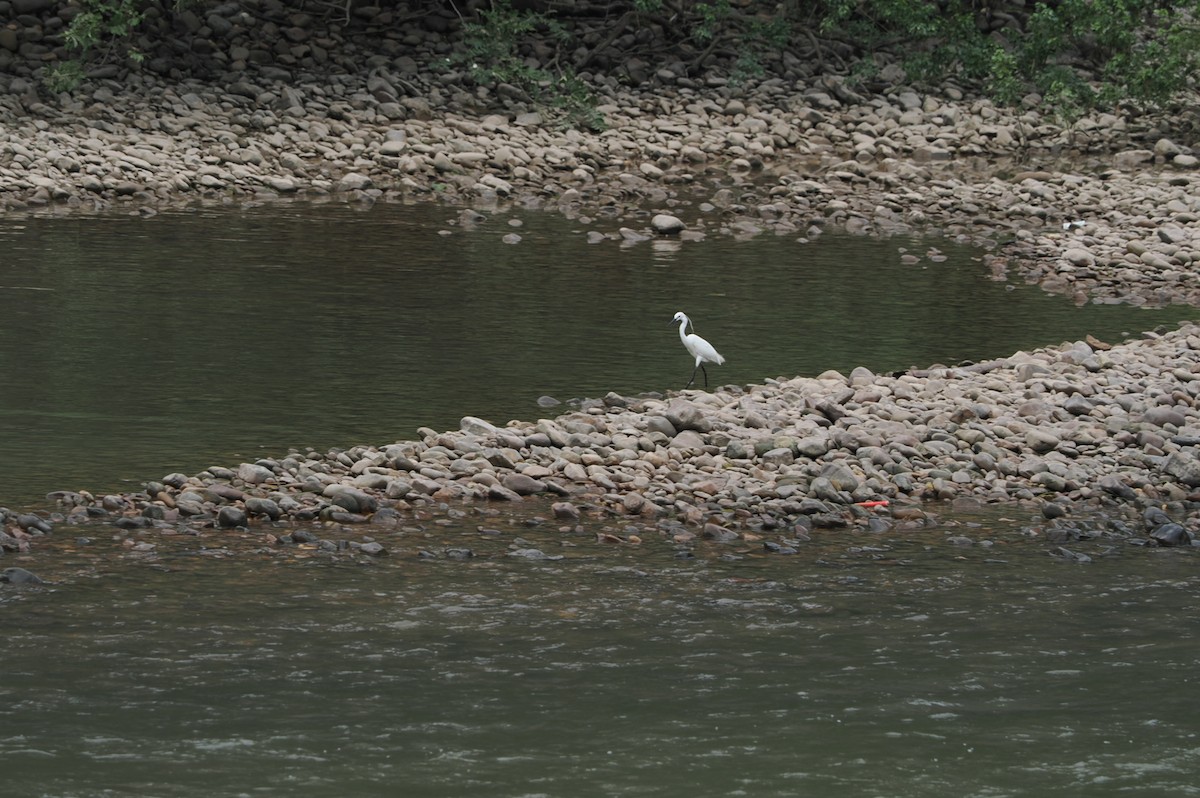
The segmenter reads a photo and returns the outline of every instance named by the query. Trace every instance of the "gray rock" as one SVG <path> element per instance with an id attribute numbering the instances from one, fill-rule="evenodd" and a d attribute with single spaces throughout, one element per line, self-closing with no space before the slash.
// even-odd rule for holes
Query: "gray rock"
<path id="1" fill-rule="evenodd" d="M 1136 500 L 1138 496 L 1136 491 L 1118 477 L 1114 475 L 1104 475 L 1098 482 L 1099 486 L 1107 493 L 1117 498 L 1130 501 Z"/>
<path id="2" fill-rule="evenodd" d="M 776 466 L 785 465 L 791 465 L 794 461 L 794 456 L 790 448 L 773 448 L 761 455 L 761 461 L 763 465 L 772 465 Z"/>
<path id="3" fill-rule="evenodd" d="M 1200 459 L 1181 450 L 1170 454 L 1163 466 L 1163 470 L 1184 485 L 1191 487 L 1200 487 Z"/>
<path id="4" fill-rule="evenodd" d="M 1150 408 L 1143 413 L 1142 417 L 1142 421 L 1146 423 L 1161 427 L 1169 424 L 1178 428 L 1187 425 L 1187 418 L 1182 412 L 1173 407 L 1160 405 Z"/>
<path id="5" fill-rule="evenodd" d="M 52 534 L 53 528 L 49 521 L 31 513 L 17 515 L 16 522 L 19 527 L 27 532 L 35 534 Z"/>
<path id="6" fill-rule="evenodd" d="M 688 450 L 694 450 L 703 448 L 705 444 L 703 437 L 698 433 L 692 430 L 684 430 L 677 435 L 671 440 L 670 445 L 672 448 Z"/>
<path id="7" fill-rule="evenodd" d="M 232 528 L 246 526 L 248 522 L 248 518 L 246 512 L 237 506 L 227 505 L 221 507 L 217 515 L 217 521 L 219 526 L 223 528 Z"/>
<path id="8" fill-rule="evenodd" d="M 1193 538 L 1191 533 L 1178 523 L 1168 523 L 1156 528 L 1150 533 L 1150 537 L 1160 545 L 1165 546 L 1187 546 L 1191 544 Z"/>
<path id="9" fill-rule="evenodd" d="M 282 517 L 283 512 L 279 505 L 272 499 L 257 497 L 250 497 L 245 502 L 246 512 L 248 516 L 264 516 L 273 521 L 278 520 Z"/>
<path id="10" fill-rule="evenodd" d="M 274 479 L 275 475 L 273 471 L 267 467 L 255 464 L 244 463 L 238 466 L 237 474 L 237 478 L 248 484 L 254 485 L 263 483 Z"/>
<path id="11" fill-rule="evenodd" d="M 5 582 L 16 585 L 23 585 L 44 584 L 45 580 L 31 572 L 23 568 L 17 567 L 9 567 L 0 572 L 0 582 Z"/>
<path id="12" fill-rule="evenodd" d="M 364 190 L 373 187 L 373 182 L 370 177 L 357 173 L 348 173 L 341 178 L 337 185 L 338 190 L 343 192 Z"/>
<path id="13" fill-rule="evenodd" d="M 665 235 L 675 234 L 680 232 L 687 227 L 679 218 L 666 214 L 656 214 L 651 220 L 651 226 L 657 233 Z"/>
<path id="14" fill-rule="evenodd" d="M 533 548 L 518 548 L 508 552 L 507 556 L 521 559 L 534 560 L 550 561 L 563 559 L 563 555 L 548 555 L 539 549 Z"/>
<path id="15" fill-rule="evenodd" d="M 556 519 L 568 521 L 578 521 L 581 515 L 578 507 L 570 502 L 565 501 L 554 503 L 551 508 Z"/>
<path id="16" fill-rule="evenodd" d="M 378 502 L 374 497 L 365 491 L 341 484 L 335 484 L 327 487 L 323 493 L 334 504 L 352 513 L 373 513 L 378 507 Z"/>
<path id="17" fill-rule="evenodd" d="M 519 495 L 524 496 L 545 492 L 546 488 L 546 484 L 541 481 L 520 473 L 510 473 L 503 478 L 501 483 L 503 487 L 514 492 Z"/>
<path id="18" fill-rule="evenodd" d="M 472 416 L 465 416 L 460 421 L 460 429 L 467 434 L 483 437 L 495 437 L 498 432 L 498 428 L 494 425 L 482 419 Z"/>
<path id="19" fill-rule="evenodd" d="M 849 468 L 840 463 L 832 463 L 822 469 L 819 476 L 828 480 L 835 490 L 853 493 L 860 485 L 860 480 Z"/>
<path id="20" fill-rule="evenodd" d="M 694 402 L 680 398 L 675 398 L 664 413 L 666 418 L 676 430 L 692 430 L 702 433 L 706 433 L 712 430 L 712 421 L 705 417 L 703 409 Z"/>
<path id="21" fill-rule="evenodd" d="M 1025 441 L 1027 446 L 1035 452 L 1040 454 L 1052 451 L 1060 445 L 1061 441 L 1057 435 L 1047 430 L 1034 428 L 1025 433 Z"/>

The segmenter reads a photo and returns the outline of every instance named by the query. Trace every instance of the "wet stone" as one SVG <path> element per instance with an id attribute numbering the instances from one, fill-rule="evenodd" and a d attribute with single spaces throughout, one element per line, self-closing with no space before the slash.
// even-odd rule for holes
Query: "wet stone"
<path id="1" fill-rule="evenodd" d="M 217 517 L 217 522 L 220 527 L 229 528 L 244 526 L 249 522 L 245 511 L 240 508 L 233 506 L 222 506 L 218 512 Z"/>
<path id="2" fill-rule="evenodd" d="M 45 580 L 24 568 L 18 567 L 9 567 L 0 572 L 0 581 L 19 586 L 44 584 Z"/>

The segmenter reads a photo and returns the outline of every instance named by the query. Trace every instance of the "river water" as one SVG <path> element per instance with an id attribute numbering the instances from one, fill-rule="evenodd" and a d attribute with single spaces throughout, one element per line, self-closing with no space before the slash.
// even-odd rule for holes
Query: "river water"
<path id="1" fill-rule="evenodd" d="M 821 531 L 795 556 L 766 556 L 751 546 L 702 545 L 686 560 L 661 540 L 619 549 L 545 527 L 485 536 L 464 528 L 385 536 L 393 555 L 375 560 L 269 548 L 226 534 L 164 543 L 146 554 L 96 533 L 85 546 L 60 529 L 41 568 L 56 584 L 0 591 L 5 640 L 0 732 L 6 794 L 28 796 L 716 796 L 1183 796 L 1200 794 L 1200 731 L 1192 698 L 1200 665 L 1200 622 L 1189 608 L 1200 585 L 1194 552 L 1079 543 L 1092 563 L 1063 562 L 1011 518 L 991 517 L 881 535 Z M 532 546 L 560 559 L 531 561 L 510 554 Z M 445 556 L 467 545 L 471 560 Z M 977 545 L 949 545 L 950 533 Z"/>
<path id="2" fill-rule="evenodd" d="M 1189 609 L 1200 586 L 1195 553 L 1078 542 L 1090 563 L 1059 560 L 1022 512 L 946 516 L 937 527 L 870 534 L 820 531 L 793 556 L 766 555 L 752 545 L 698 544 L 689 558 L 655 535 L 640 546 L 602 545 L 587 521 L 581 534 L 473 511 L 448 527 L 318 529 L 320 536 L 377 537 L 392 553 L 379 559 L 268 544 L 264 530 L 141 538 L 106 527 L 58 528 L 28 555 L 0 560 L 36 571 L 48 585 L 1 585 L 0 794 L 62 798 L 145 796 L 896 796 L 1197 795 L 1200 737 L 1191 695 L 1200 663 L 1200 621 Z M 682 309 L 728 359 L 713 381 L 739 383 L 864 365 L 877 371 L 996 356 L 1092 334 L 1112 341 L 1195 313 L 1085 306 L 988 279 L 977 251 L 943 242 L 823 236 L 808 244 L 787 236 L 678 245 L 586 243 L 587 230 L 615 231 L 619 223 L 504 210 L 470 231 L 444 206 L 287 205 L 197 209 L 154 216 L 4 219 L 0 227 L 0 505 L 23 506 L 58 488 L 127 489 L 163 475 L 301 450 L 410 439 L 419 425 L 450 429 L 467 413 L 499 422 L 555 414 L 536 401 L 681 388 L 692 368 L 668 320 Z M 557 560 L 513 556 L 534 548 Z"/>

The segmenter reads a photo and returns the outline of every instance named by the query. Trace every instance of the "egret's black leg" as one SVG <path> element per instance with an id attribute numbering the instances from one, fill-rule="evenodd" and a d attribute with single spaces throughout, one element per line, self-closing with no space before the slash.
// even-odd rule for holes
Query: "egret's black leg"
<path id="1" fill-rule="evenodd" d="M 685 390 L 691 387 L 694 382 L 695 374 L 698 367 L 694 367 L 691 377 L 689 381 L 685 387 Z"/>
<path id="2" fill-rule="evenodd" d="M 700 367 L 703 373 L 704 379 L 704 384 L 706 390 L 708 388 L 707 381 L 707 374 L 706 369 L 701 362 Z"/>

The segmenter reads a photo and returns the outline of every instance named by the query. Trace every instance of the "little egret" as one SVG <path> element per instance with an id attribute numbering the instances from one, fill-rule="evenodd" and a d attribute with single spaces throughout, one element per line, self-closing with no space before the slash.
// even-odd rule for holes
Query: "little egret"
<path id="1" fill-rule="evenodd" d="M 685 389 L 690 387 L 694 382 L 696 370 L 700 369 L 704 375 L 704 385 L 707 390 L 707 373 L 703 362 L 712 362 L 718 365 L 724 364 L 725 360 L 708 341 L 694 333 L 688 334 L 684 331 L 691 322 L 688 316 L 682 312 L 677 312 L 671 323 L 679 323 L 679 333 L 681 341 L 686 349 L 695 359 L 695 365 L 691 377 Z"/>

